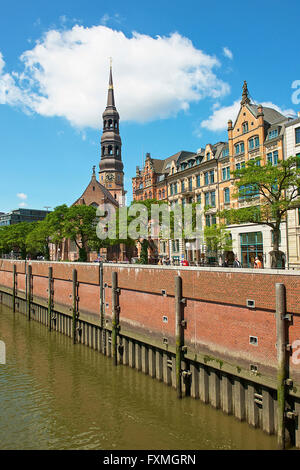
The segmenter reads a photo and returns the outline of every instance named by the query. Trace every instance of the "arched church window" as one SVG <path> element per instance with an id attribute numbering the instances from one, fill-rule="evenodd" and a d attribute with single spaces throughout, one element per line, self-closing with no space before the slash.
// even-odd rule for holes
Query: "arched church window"
<path id="1" fill-rule="evenodd" d="M 118 127 L 118 123 L 115 119 L 114 124 L 114 128 L 117 129 Z"/>
<path id="2" fill-rule="evenodd" d="M 109 119 L 108 124 L 108 128 L 112 128 L 112 121 L 113 120 Z"/>
<path id="3" fill-rule="evenodd" d="M 119 148 L 120 147 L 116 146 L 116 154 L 118 157 L 119 153 Z"/>
<path id="4" fill-rule="evenodd" d="M 108 121 L 104 120 L 104 130 L 106 128 L 107 122 Z"/>
<path id="5" fill-rule="evenodd" d="M 108 147 L 108 154 L 111 155 L 112 155 L 112 147 L 110 144 Z"/>

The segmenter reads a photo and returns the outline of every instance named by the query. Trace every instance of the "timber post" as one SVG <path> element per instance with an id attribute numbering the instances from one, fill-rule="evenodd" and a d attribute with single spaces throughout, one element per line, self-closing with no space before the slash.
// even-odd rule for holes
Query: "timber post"
<path id="1" fill-rule="evenodd" d="M 286 443 L 286 439 L 285 435 L 286 431 L 286 418 L 285 414 L 286 396 L 287 360 L 287 338 L 286 331 L 287 331 L 285 319 L 286 311 L 286 296 L 285 285 L 281 283 L 276 283 L 276 324 L 277 346 L 277 412 L 278 434 L 278 447 L 281 449 L 285 449 Z"/>
<path id="2" fill-rule="evenodd" d="M 15 313 L 16 301 L 16 295 L 17 279 L 16 266 L 14 263 L 13 268 L 13 297 L 12 301 L 13 305 L 13 313 Z"/>
<path id="3" fill-rule="evenodd" d="M 76 331 L 78 313 L 77 309 L 78 305 L 77 286 L 77 270 L 73 268 L 72 283 L 73 283 L 72 290 L 73 307 L 72 324 L 72 330 L 73 344 L 76 344 Z"/>
<path id="4" fill-rule="evenodd" d="M 51 267 L 49 267 L 48 276 L 48 327 L 49 331 L 51 331 L 52 323 L 53 300 L 53 268 Z"/>
<path id="5" fill-rule="evenodd" d="M 112 330 L 111 341 L 112 355 L 113 363 L 116 367 L 117 363 L 117 339 L 119 331 L 119 306 L 118 297 L 119 291 L 118 287 L 117 272 L 113 271 L 112 274 Z"/>
<path id="6" fill-rule="evenodd" d="M 27 317 L 30 322 L 31 313 L 31 309 L 32 291 L 32 267 L 33 266 L 29 265 L 27 267 L 27 300 L 26 298 L 27 306 Z"/>
<path id="7" fill-rule="evenodd" d="M 182 398 L 182 374 L 181 365 L 183 357 L 184 337 L 184 328 L 183 309 L 183 305 L 185 301 L 182 297 L 182 279 L 180 276 L 176 276 L 175 281 L 175 326 L 176 356 L 176 382 L 177 398 Z"/>

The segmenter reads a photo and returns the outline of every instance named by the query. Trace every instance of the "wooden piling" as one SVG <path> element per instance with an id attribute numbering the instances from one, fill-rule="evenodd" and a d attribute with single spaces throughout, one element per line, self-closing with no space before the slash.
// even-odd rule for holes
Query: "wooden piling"
<path id="1" fill-rule="evenodd" d="M 53 268 L 51 267 L 49 267 L 48 274 L 48 330 L 51 331 L 52 321 L 53 302 Z"/>
<path id="2" fill-rule="evenodd" d="M 32 267 L 33 266 L 29 265 L 27 267 L 27 300 L 26 298 L 27 306 L 27 318 L 30 322 L 31 316 L 31 306 L 32 288 Z"/>
<path id="3" fill-rule="evenodd" d="M 117 276 L 117 272 L 113 271 L 115 272 L 112 272 L 112 323 L 111 344 L 113 364 L 116 366 L 117 364 L 117 340 L 119 329 L 119 314 L 118 295 Z"/>
<path id="4" fill-rule="evenodd" d="M 285 316 L 286 314 L 286 293 L 284 284 L 280 283 L 276 283 L 276 323 L 277 345 L 277 437 L 278 447 L 284 450 L 286 445 L 285 432 L 286 425 L 285 420 L 286 387 L 287 369 L 287 356 L 286 351 L 287 341 Z"/>
<path id="5" fill-rule="evenodd" d="M 15 313 L 16 301 L 16 295 L 17 277 L 16 266 L 14 263 L 13 268 L 13 297 L 12 299 L 13 313 Z"/>
<path id="6" fill-rule="evenodd" d="M 75 269 L 73 269 L 73 277 L 72 275 L 73 283 L 73 288 L 72 292 L 73 306 L 72 326 L 72 330 L 73 344 L 77 343 L 76 342 L 76 336 L 77 316 L 77 270 Z"/>
<path id="7" fill-rule="evenodd" d="M 180 276 L 176 276 L 175 281 L 175 313 L 176 323 L 175 330 L 176 352 L 176 382 L 177 398 L 182 398 L 182 391 L 181 368 L 181 364 L 183 357 L 184 336 L 183 321 L 182 283 L 182 279 Z"/>

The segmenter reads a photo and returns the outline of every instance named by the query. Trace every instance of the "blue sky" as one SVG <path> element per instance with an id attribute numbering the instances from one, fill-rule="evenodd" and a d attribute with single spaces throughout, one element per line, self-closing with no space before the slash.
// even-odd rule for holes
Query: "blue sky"
<path id="1" fill-rule="evenodd" d="M 63 203 L 72 204 L 82 193 L 89 181 L 93 165 L 98 165 L 100 157 L 100 141 L 108 78 L 109 59 L 112 55 L 116 104 L 119 111 L 126 190 L 131 200 L 131 177 L 135 175 L 136 165 L 141 165 L 146 151 L 155 158 L 165 158 L 181 150 L 195 151 L 206 144 L 226 140 L 226 124 L 228 117 L 234 118 L 241 95 L 243 80 L 247 80 L 251 97 L 258 103 L 271 103 L 287 114 L 299 112 L 300 104 L 292 100 L 292 83 L 300 79 L 299 46 L 299 29 L 300 5 L 298 0 L 278 1 L 193 1 L 96 1 L 56 0 L 50 1 L 29 1 L 1 2 L 0 31 L 0 146 L 1 164 L 0 211 L 9 211 L 21 205 L 30 208 L 54 207 Z"/>

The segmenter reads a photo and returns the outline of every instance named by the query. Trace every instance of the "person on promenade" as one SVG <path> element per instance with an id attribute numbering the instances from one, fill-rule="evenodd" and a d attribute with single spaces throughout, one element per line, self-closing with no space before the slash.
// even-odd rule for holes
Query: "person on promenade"
<path id="1" fill-rule="evenodd" d="M 188 261 L 184 259 L 182 262 L 182 266 L 189 266 L 189 262 Z"/>
<path id="2" fill-rule="evenodd" d="M 234 263 L 233 264 L 234 269 L 235 268 L 241 268 L 242 266 L 240 262 L 236 256 Z"/>
<path id="3" fill-rule="evenodd" d="M 262 269 L 262 264 L 258 257 L 255 258 L 254 267 L 256 269 Z"/>
<path id="4" fill-rule="evenodd" d="M 228 264 L 228 260 L 226 257 L 223 263 L 223 267 L 228 267 L 229 265 Z"/>

